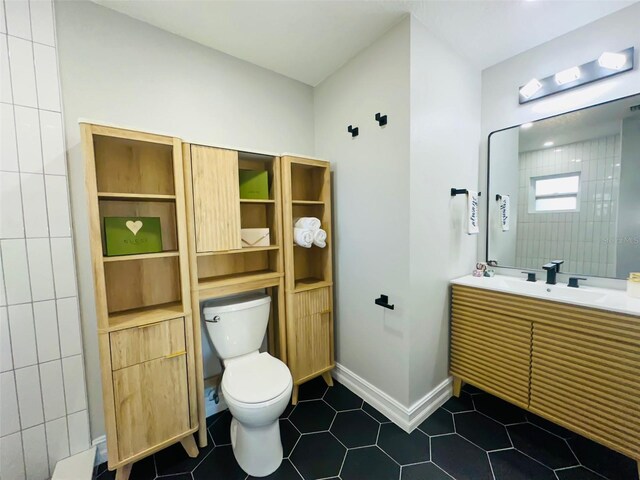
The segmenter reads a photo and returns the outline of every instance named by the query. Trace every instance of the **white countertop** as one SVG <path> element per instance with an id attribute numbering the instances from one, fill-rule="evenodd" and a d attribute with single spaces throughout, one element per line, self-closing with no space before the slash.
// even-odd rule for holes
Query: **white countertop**
<path id="1" fill-rule="evenodd" d="M 470 275 L 451 280 L 452 284 L 462 285 L 507 293 L 509 293 L 599 309 L 609 311 L 638 316 L 640 321 L 640 299 L 628 296 L 625 290 L 618 290 L 585 286 L 574 288 L 569 287 L 565 284 L 548 285 L 543 281 L 527 282 L 525 278 L 520 278 L 503 275 L 496 275 L 492 277 L 475 277 Z"/>

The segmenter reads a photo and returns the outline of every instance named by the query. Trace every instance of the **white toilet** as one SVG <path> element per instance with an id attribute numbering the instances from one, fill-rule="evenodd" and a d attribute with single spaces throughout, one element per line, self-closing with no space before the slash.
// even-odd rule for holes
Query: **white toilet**
<path id="1" fill-rule="evenodd" d="M 259 352 L 268 324 L 271 298 L 263 293 L 206 301 L 203 310 L 208 334 L 219 357 L 223 360 L 225 368 L 221 384 L 222 392 L 233 418 L 231 424 L 231 438 L 234 455 L 241 468 L 250 475 L 257 477 L 269 476 L 280 466 L 283 452 L 279 427 L 279 418 L 290 399 L 293 382 L 289 369 L 284 363 L 268 354 Z"/>

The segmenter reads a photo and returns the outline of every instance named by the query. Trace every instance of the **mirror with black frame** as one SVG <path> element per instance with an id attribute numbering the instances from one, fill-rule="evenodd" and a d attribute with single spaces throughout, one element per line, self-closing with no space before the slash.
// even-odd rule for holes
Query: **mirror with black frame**
<path id="1" fill-rule="evenodd" d="M 498 266 L 522 269 L 539 269 L 551 260 L 564 259 L 561 271 L 574 274 L 625 279 L 632 272 L 640 272 L 640 93 L 602 104 L 491 133 L 489 137 L 487 260 L 496 262 Z"/>

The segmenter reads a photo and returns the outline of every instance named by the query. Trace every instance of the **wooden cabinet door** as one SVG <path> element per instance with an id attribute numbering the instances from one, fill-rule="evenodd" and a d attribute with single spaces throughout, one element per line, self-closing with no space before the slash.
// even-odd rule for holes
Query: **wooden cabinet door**
<path id="1" fill-rule="evenodd" d="M 536 413 L 634 458 L 640 458 L 640 325 L 636 316 L 619 315 L 583 308 L 570 311 L 568 307 L 559 307 L 567 310 L 568 315 L 550 316 L 546 319 L 534 322 L 532 356 L 531 401 L 530 410 Z"/>
<path id="2" fill-rule="evenodd" d="M 176 355 L 145 362 L 118 370 L 113 372 L 113 381 L 119 459 L 124 460 L 169 440 L 188 431 L 190 427 L 187 375 L 186 354 Z"/>
<path id="3" fill-rule="evenodd" d="M 196 243 L 196 251 L 202 252 L 234 250 L 242 248 L 241 241 L 241 231 L 238 162 L 238 151 L 191 145 L 191 156 Z"/>
<path id="4" fill-rule="evenodd" d="M 506 307 L 510 296 L 498 294 L 484 290 L 454 285 L 453 289 L 451 323 L 450 371 L 452 375 L 509 401 L 523 408 L 528 408 L 531 349 L 531 335 L 532 323 L 517 316 L 503 313 L 507 308 L 501 308 L 502 304 Z"/>
<path id="5" fill-rule="evenodd" d="M 294 294 L 294 318 L 292 327 L 294 336 L 295 359 L 292 366 L 292 371 L 294 382 L 303 380 L 308 377 L 313 376 L 333 366 L 333 335 L 330 286 L 301 292 Z"/>

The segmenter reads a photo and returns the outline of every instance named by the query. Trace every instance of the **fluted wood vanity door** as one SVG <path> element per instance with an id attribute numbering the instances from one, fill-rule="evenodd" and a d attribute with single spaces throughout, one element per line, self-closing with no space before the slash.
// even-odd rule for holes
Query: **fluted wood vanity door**
<path id="1" fill-rule="evenodd" d="M 524 408 L 528 408 L 531 353 L 531 338 L 532 322 L 501 313 L 500 298 L 496 298 L 490 308 L 485 308 L 481 301 L 487 291 L 454 285 L 452 299 L 450 367 L 451 374 L 482 389 Z"/>
<path id="2" fill-rule="evenodd" d="M 194 219 L 197 252 L 204 252 L 234 250 L 242 248 L 238 164 L 238 151 L 191 145 L 191 162 L 193 189 Z"/>
<path id="3" fill-rule="evenodd" d="M 186 353 L 149 361 L 118 370 L 113 372 L 113 379 L 119 458 L 125 460 L 187 432 L 190 428 L 189 403 L 187 388 L 187 376 Z"/>

